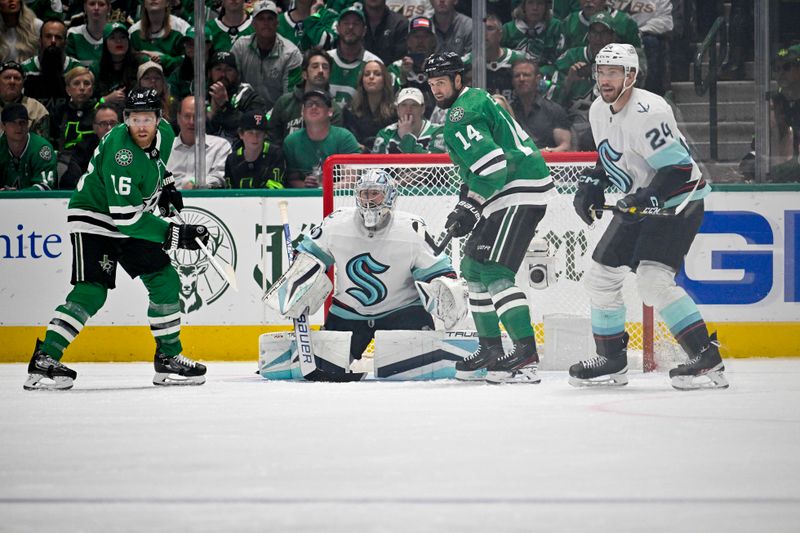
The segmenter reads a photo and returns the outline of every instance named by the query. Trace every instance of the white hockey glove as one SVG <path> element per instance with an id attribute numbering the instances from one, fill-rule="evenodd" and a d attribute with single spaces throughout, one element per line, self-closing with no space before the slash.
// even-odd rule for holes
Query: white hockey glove
<path id="1" fill-rule="evenodd" d="M 424 307 L 430 313 L 444 323 L 445 329 L 451 329 L 462 319 L 466 316 L 468 309 L 468 291 L 465 282 L 461 279 L 456 279 L 445 277 L 437 277 L 428 283 L 419 281 L 415 283 Z"/>
<path id="2" fill-rule="evenodd" d="M 322 261 L 307 253 L 299 253 L 288 270 L 273 284 L 263 297 L 269 307 L 275 310 L 285 317 L 298 318 L 308 309 L 309 314 L 315 313 L 321 306 L 333 287 L 331 282 L 326 274 L 326 267 Z"/>

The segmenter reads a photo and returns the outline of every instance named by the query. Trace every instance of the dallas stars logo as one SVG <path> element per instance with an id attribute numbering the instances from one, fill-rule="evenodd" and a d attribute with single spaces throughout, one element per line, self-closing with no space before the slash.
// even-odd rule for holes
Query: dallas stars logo
<path id="1" fill-rule="evenodd" d="M 120 149 L 114 156 L 116 163 L 121 166 L 129 166 L 132 162 L 133 158 L 133 154 L 130 150 L 126 149 Z"/>
<path id="2" fill-rule="evenodd" d="M 102 260 L 100 261 L 99 262 L 101 269 L 105 272 L 110 274 L 112 270 L 114 265 L 113 261 L 110 260 L 107 254 L 104 254 Z"/>
<path id="3" fill-rule="evenodd" d="M 450 111 L 449 118 L 451 122 L 457 122 L 461 120 L 464 116 L 464 109 L 461 107 L 455 107 Z"/>
<path id="4" fill-rule="evenodd" d="M 43 146 L 40 150 L 39 155 L 42 160 L 47 161 L 51 160 L 52 156 L 52 151 L 49 146 Z"/>

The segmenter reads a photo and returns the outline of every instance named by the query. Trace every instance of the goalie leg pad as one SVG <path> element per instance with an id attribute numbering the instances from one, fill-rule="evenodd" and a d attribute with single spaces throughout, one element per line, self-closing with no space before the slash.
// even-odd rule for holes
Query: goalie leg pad
<path id="1" fill-rule="evenodd" d="M 263 334 L 259 338 L 259 356 L 258 373 L 267 380 L 303 380 L 298 354 L 293 332 L 276 332 Z M 313 330 L 310 335 L 315 354 L 315 358 L 320 369 L 331 375 L 344 374 L 348 371 L 350 364 L 349 355 L 351 336 L 351 332 L 345 331 L 319 331 Z"/>
<path id="2" fill-rule="evenodd" d="M 295 259 L 290 267 L 268 291 L 264 298 L 269 306 L 285 317 L 296 318 L 308 309 L 309 315 L 314 314 L 322 305 L 325 299 L 333 288 L 332 284 L 326 274 L 326 267 L 324 263 L 310 254 L 300 253 Z"/>
<path id="3" fill-rule="evenodd" d="M 416 281 L 415 283 L 424 307 L 432 315 L 443 322 L 445 329 L 450 330 L 467 315 L 469 309 L 468 304 L 468 290 L 464 280 L 445 277 L 438 277 L 428 282 Z"/>
<path id="4" fill-rule="evenodd" d="M 450 379 L 455 378 L 455 363 L 472 353 L 478 347 L 478 337 L 475 331 L 446 332 L 433 330 L 429 331 L 409 330 L 376 330 L 374 358 L 375 377 L 396 381 Z"/>

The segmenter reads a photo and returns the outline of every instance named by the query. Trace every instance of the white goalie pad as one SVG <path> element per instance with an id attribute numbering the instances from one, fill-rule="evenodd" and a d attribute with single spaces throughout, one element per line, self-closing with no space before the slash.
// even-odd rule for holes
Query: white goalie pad
<path id="1" fill-rule="evenodd" d="M 326 268 L 323 262 L 308 253 L 299 253 L 290 267 L 270 288 L 264 296 L 267 305 L 285 317 L 296 318 L 308 309 L 309 314 L 315 313 L 322 305 L 325 299 L 334 287 L 326 274 Z"/>
<path id="2" fill-rule="evenodd" d="M 294 332 L 263 333 L 259 338 L 259 355 L 258 370 L 260 375 L 266 379 L 273 380 L 303 380 L 295 339 Z M 350 362 L 350 345 L 352 333 L 338 331 L 312 330 L 310 336 L 318 366 L 330 372 L 337 371 L 343 373 L 349 370 Z"/>
<path id="3" fill-rule="evenodd" d="M 444 323 L 445 329 L 450 330 L 468 314 L 468 290 L 464 280 L 444 277 L 438 277 L 429 282 L 416 281 L 415 283 L 423 305 L 427 311 Z"/>
<path id="4" fill-rule="evenodd" d="M 477 331 L 430 331 L 408 330 L 378 330 L 375 336 L 374 363 L 374 378 L 399 381 L 418 380 L 451 379 L 455 377 L 455 363 L 472 354 L 479 346 Z M 505 332 L 502 337 L 506 350 L 510 349 L 511 343 Z"/>

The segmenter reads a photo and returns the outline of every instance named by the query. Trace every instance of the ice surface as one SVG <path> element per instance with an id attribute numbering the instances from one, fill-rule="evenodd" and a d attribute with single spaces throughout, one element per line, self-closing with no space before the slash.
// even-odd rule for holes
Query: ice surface
<path id="1" fill-rule="evenodd" d="M 727 360 L 731 390 L 682 392 L 672 390 L 665 375 L 632 373 L 629 386 L 614 390 L 572 389 L 564 372 L 544 373 L 542 385 L 492 385 L 451 382 L 402 383 L 368 382 L 344 384 L 268 382 L 253 374 L 257 363 L 210 363 L 207 384 L 201 387 L 154 388 L 151 364 L 71 364 L 79 374 L 74 391 L 63 392 L 23 391 L 24 365 L 0 365 L 0 531 L 145 531 L 304 531 L 337 532 L 376 531 L 432 532 L 557 531 L 631 532 L 720 531 L 798 532 L 800 525 L 800 360 Z"/>

